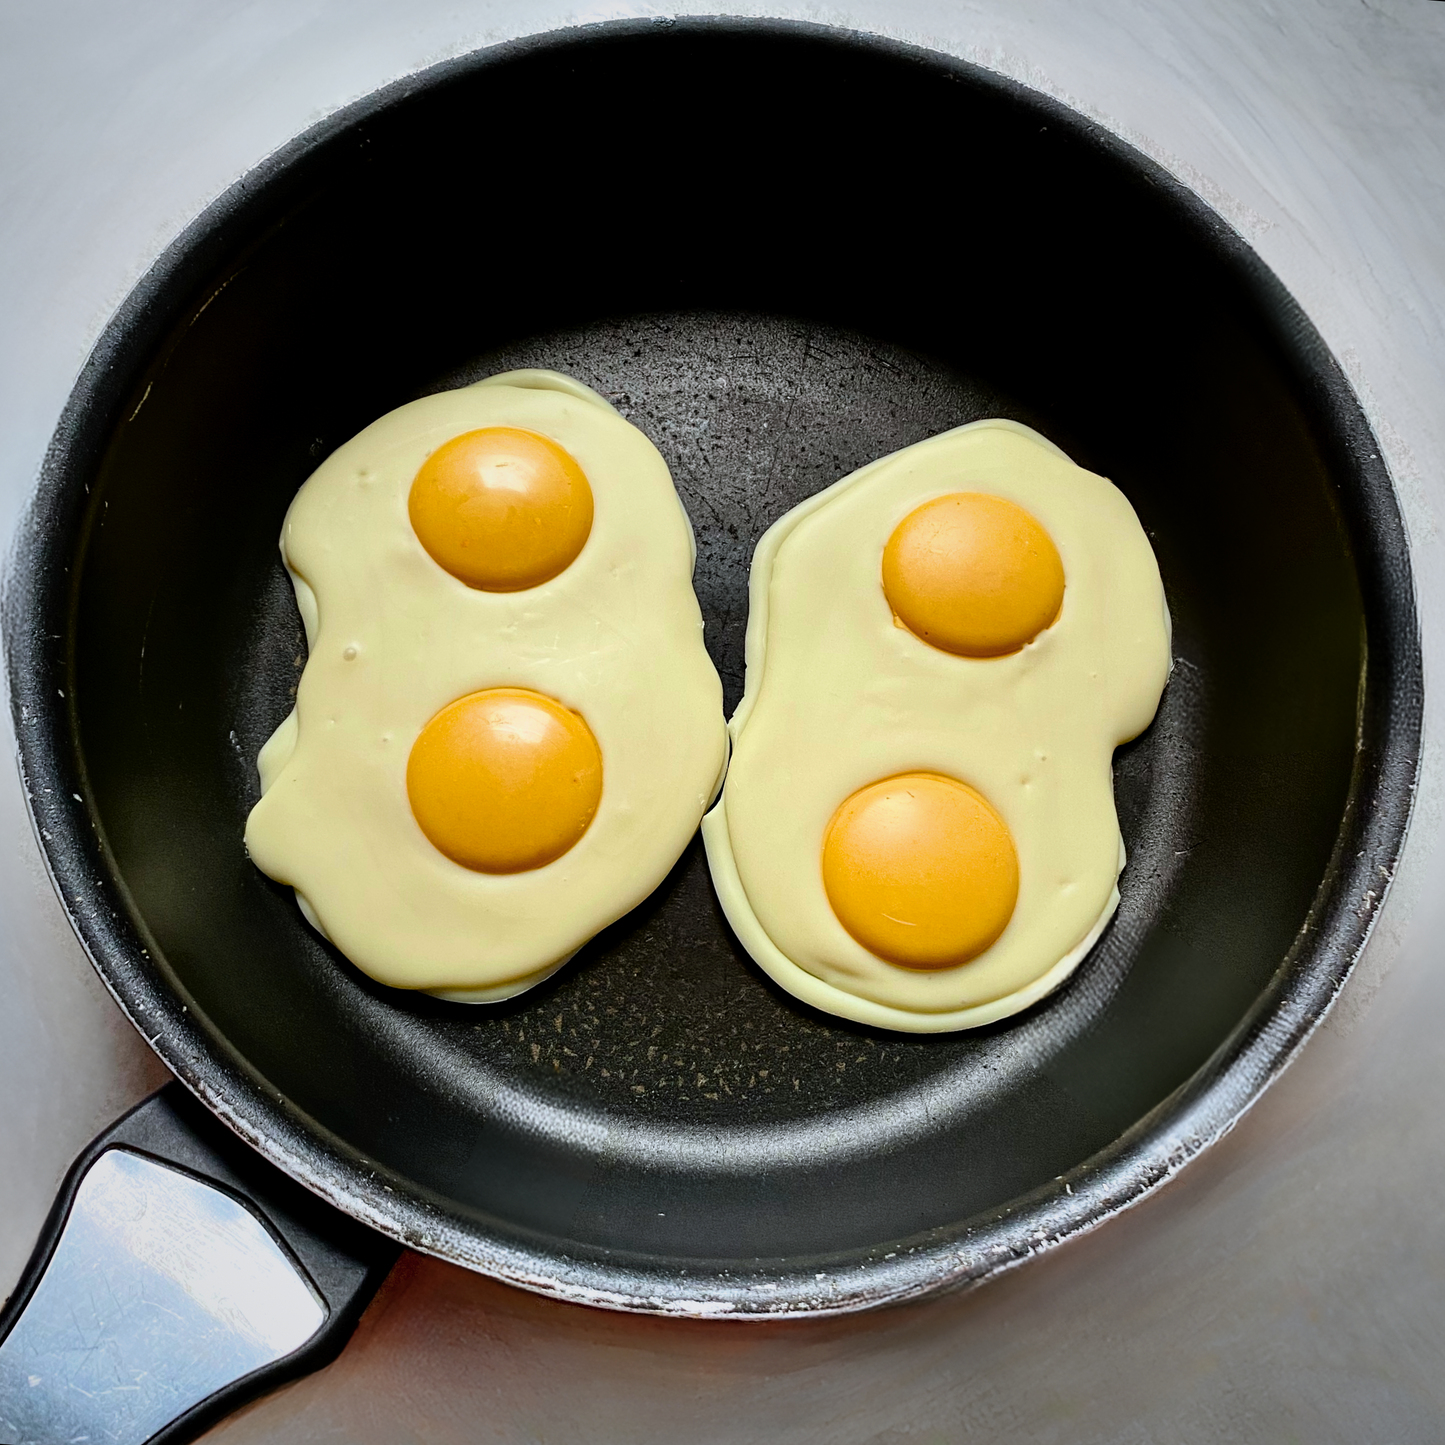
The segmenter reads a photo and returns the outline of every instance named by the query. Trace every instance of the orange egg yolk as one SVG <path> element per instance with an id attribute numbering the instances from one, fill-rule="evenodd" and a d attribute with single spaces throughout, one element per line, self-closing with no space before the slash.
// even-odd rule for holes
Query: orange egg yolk
<path id="1" fill-rule="evenodd" d="M 973 657 L 995 657 L 1021 649 L 1058 618 L 1065 588 L 1064 568 L 1052 539 L 1034 517 L 1010 500 L 979 493 L 956 493 L 925 503 L 905 517 L 894 530 L 884 550 L 882 574 L 884 592 L 897 620 L 922 640 L 946 652 Z"/>
<path id="2" fill-rule="evenodd" d="M 406 779 L 411 809 L 424 834 L 441 853 L 467 868 L 490 874 L 509 874 L 542 867 L 570 850 L 586 831 L 596 811 L 602 791 L 603 768 L 599 745 L 584 718 L 550 698 L 523 688 L 496 688 L 473 693 L 446 706 L 427 723 L 410 751 Z"/>
<path id="3" fill-rule="evenodd" d="M 412 483 L 408 504 L 411 523 L 424 548 L 441 567 L 471 587 L 492 592 L 511 592 L 538 586 L 561 573 L 575 560 L 589 536 L 593 518 L 593 496 L 588 480 L 575 459 L 551 438 L 513 427 L 491 427 L 465 433 L 446 442 L 425 461 Z"/>
<path id="4" fill-rule="evenodd" d="M 1016 904 L 1019 878 L 1017 852 L 1006 824 L 978 792 L 960 781 L 933 773 L 909 773 L 882 780 L 855 792 L 837 809 L 825 832 L 822 857 L 823 880 L 829 902 L 840 923 L 858 943 L 887 962 L 910 969 L 931 970 L 962 965 L 986 950 L 1002 933 Z"/>

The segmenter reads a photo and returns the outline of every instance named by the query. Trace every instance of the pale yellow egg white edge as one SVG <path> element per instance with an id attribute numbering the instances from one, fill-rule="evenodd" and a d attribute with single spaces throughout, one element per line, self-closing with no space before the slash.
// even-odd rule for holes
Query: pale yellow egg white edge
<path id="1" fill-rule="evenodd" d="M 620 415 L 605 397 L 571 377 L 539 369 L 526 369 L 496 375 L 474 385 L 478 387 L 507 386 L 515 389 L 559 392 L 615 415 Z M 572 949 L 532 973 L 495 984 L 472 987 L 429 988 L 420 990 L 451 1001 L 480 1004 L 505 1000 L 533 987 L 568 963 L 577 951 Z M 280 775 L 298 746 L 298 716 L 294 708 L 260 750 L 257 763 L 263 797 Z M 290 577 L 310 649 L 314 647 L 320 626 L 316 595 L 304 578 L 293 568 L 286 552 L 284 526 L 280 551 Z M 299 908 L 309 924 L 330 941 L 330 937 L 310 901 L 300 889 L 293 889 Z M 731 741 L 724 733 L 722 757 L 706 801 L 709 807 L 721 790 Z M 690 517 L 674 488 L 673 497 L 685 525 L 691 563 L 696 561 L 696 541 Z"/>
<path id="2" fill-rule="evenodd" d="M 769 936 L 753 910 L 739 876 L 727 819 L 726 792 L 703 820 L 702 830 L 713 880 L 728 921 L 754 960 L 780 985 L 810 1005 L 855 1022 L 907 1032 L 947 1032 L 986 1025 L 1024 1010 L 1057 988 L 1090 952 L 1115 912 L 1119 899 L 1117 876 L 1106 903 L 1086 935 L 1049 970 L 1026 985 L 1000 997 L 959 1008 L 931 1011 L 903 1008 L 859 996 L 817 977 L 788 958 Z M 789 511 L 766 532 L 756 547 L 750 577 L 750 614 L 745 641 L 745 694 L 728 725 L 735 747 L 762 689 L 769 622 L 769 604 L 774 558 L 790 534 L 804 520 L 896 459 L 893 453 L 848 476 Z M 1027 426 L 1003 419 L 986 419 L 943 433 L 934 442 L 984 428 L 1011 432 L 1072 466 L 1071 458 L 1052 442 Z M 1166 603 L 1162 608 L 1166 647 L 1173 628 Z M 1118 837 L 1118 873 L 1127 863 L 1123 839 Z"/>

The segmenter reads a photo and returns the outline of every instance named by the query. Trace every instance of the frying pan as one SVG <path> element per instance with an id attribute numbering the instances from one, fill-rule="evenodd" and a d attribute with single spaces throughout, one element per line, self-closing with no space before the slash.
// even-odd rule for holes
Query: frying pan
<path id="1" fill-rule="evenodd" d="M 159 260 L 106 330 L 62 417 L 9 583 L 5 622 L 15 724 L 32 815 L 60 896 L 101 978 L 202 1108 L 171 1088 L 93 1145 L 72 1173 L 8 1315 L 0 1367 L 44 1302 L 97 1160 L 162 1160 L 254 1219 L 318 1301 L 323 1322 L 299 1344 L 180 1400 L 175 1439 L 238 1399 L 337 1350 L 398 1242 L 566 1300 L 658 1313 L 742 1318 L 855 1310 L 989 1277 L 1133 1204 L 1229 1128 L 1302 1043 L 1339 990 L 1375 919 L 1403 841 L 1420 752 L 1421 663 L 1406 540 L 1389 479 L 1357 401 L 1313 328 L 1261 262 L 1198 198 L 1099 126 L 988 71 L 887 41 L 787 22 L 667 21 L 590 26 L 453 60 L 342 110 L 232 187 Z M 377 987 L 326 945 L 240 848 L 260 744 L 289 709 L 306 646 L 275 544 L 289 498 L 322 457 L 378 415 L 414 397 L 524 364 L 565 370 L 602 391 L 663 450 L 698 533 L 697 589 L 729 709 L 741 694 L 748 558 L 771 520 L 857 465 L 984 415 L 1025 421 L 1125 490 L 1154 543 L 1174 620 L 1175 669 L 1153 727 L 1115 755 L 1115 792 L 1130 859 L 1115 920 L 1072 981 L 1019 1019 L 963 1035 L 907 1038 L 816 1015 L 767 983 L 726 929 L 696 841 L 660 889 L 546 984 L 504 1006 L 472 1009 Z"/>

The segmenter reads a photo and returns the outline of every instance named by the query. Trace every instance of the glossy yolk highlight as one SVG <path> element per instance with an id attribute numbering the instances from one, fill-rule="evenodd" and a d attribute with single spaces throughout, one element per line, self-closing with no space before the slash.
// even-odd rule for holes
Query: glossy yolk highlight
<path id="1" fill-rule="evenodd" d="M 1065 581 L 1061 559 L 1049 535 L 1027 511 L 1004 498 L 978 493 L 956 493 L 927 502 L 906 516 L 894 530 L 884 550 L 882 574 L 884 592 L 897 620 L 921 639 L 942 650 L 965 656 L 993 657 L 1019 650 L 1057 619 L 1062 605 Z"/>
<path id="2" fill-rule="evenodd" d="M 822 859 L 823 880 L 829 902 L 840 923 L 859 944 L 886 961 L 905 968 L 931 970 L 961 965 L 984 951 L 999 937 L 1011 917 L 1017 897 L 1019 876 L 1016 849 L 1006 824 L 978 792 L 960 781 L 933 773 L 908 773 L 874 783 L 853 794 L 837 809 L 825 832 Z"/>
<path id="3" fill-rule="evenodd" d="M 560 574 L 575 560 L 589 536 L 593 518 L 593 496 L 588 480 L 575 459 L 549 437 L 515 427 L 488 427 L 455 437 L 438 448 L 419 469 L 410 490 L 408 508 L 412 526 L 424 548 L 441 567 L 474 589 L 509 593 L 537 586 Z"/>
<path id="4" fill-rule="evenodd" d="M 553 700 L 524 688 L 496 688 L 473 693 L 446 706 L 427 723 L 411 749 L 406 776 L 408 796 L 415 819 L 430 842 L 451 860 L 479 872 L 505 874 L 539 868 L 566 853 L 584 835 L 599 805 L 603 774 L 600 748 L 584 718 Z"/>

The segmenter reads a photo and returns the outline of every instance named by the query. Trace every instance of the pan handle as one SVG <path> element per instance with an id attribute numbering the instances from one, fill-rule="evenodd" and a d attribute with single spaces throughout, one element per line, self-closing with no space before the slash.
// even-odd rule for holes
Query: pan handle
<path id="1" fill-rule="evenodd" d="M 91 1143 L 69 1171 L 21 1281 L 0 1316 L 0 1440 L 7 1445 L 45 1445 L 88 1438 L 124 1445 L 175 1445 L 191 1439 L 244 1401 L 335 1359 L 400 1251 L 397 1245 L 319 1200 L 230 1135 L 177 1083 L 162 1088 Z"/>

